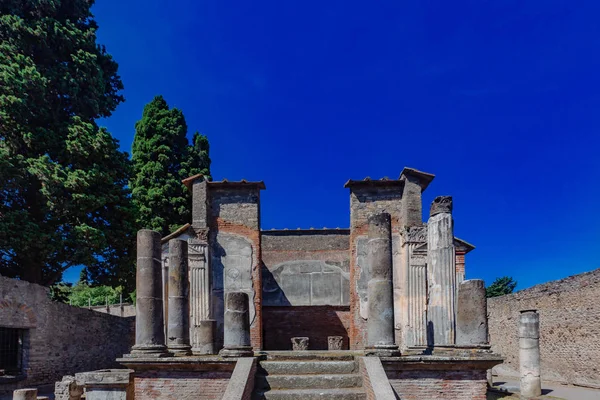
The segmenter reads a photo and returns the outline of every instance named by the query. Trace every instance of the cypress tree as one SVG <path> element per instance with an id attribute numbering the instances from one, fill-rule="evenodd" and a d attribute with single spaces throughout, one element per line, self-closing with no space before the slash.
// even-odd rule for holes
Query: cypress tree
<path id="1" fill-rule="evenodd" d="M 139 228 L 153 229 L 165 236 L 190 220 L 191 195 L 181 182 L 183 178 L 202 172 L 209 180 L 210 170 L 209 146 L 207 138 L 197 133 L 193 136 L 193 145 L 188 144 L 187 133 L 187 125 L 182 111 L 176 108 L 170 108 L 162 96 L 157 96 L 145 106 L 142 117 L 136 124 L 136 131 L 133 145 L 132 156 L 134 174 L 130 186 L 132 190 L 132 197 L 137 210 L 137 223 Z"/>
<path id="2" fill-rule="evenodd" d="M 117 72 L 117 64 L 102 46 L 96 44 L 97 25 L 90 11 L 93 0 L 23 0 L 0 2 L 0 274 L 50 286 L 60 280 L 64 271 L 71 266 L 84 265 L 93 277 L 108 283 L 132 275 L 133 214 L 127 186 L 130 170 L 128 155 L 119 150 L 117 141 L 104 129 L 99 128 L 95 121 L 109 116 L 123 99 L 119 93 L 123 87 Z"/>

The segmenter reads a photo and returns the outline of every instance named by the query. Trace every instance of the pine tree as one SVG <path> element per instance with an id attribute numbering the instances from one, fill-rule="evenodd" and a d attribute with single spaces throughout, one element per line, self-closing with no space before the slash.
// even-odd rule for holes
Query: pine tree
<path id="1" fill-rule="evenodd" d="M 207 138 L 197 133 L 193 137 L 193 144 L 189 145 L 187 137 L 187 126 L 183 113 L 178 108 L 170 108 L 162 96 L 157 96 L 145 106 L 141 120 L 137 122 L 132 154 L 134 175 L 130 184 L 132 195 L 137 211 L 137 223 L 139 228 L 153 229 L 165 236 L 190 220 L 191 199 L 190 194 L 181 182 L 186 177 L 200 173 L 204 174 L 208 177 L 210 173 L 209 147 Z"/>
<path id="2" fill-rule="evenodd" d="M 491 285 L 486 288 L 486 297 L 488 298 L 500 296 L 512 293 L 516 287 L 517 283 L 512 277 L 504 276 L 506 277 L 497 278 Z"/>
<path id="3" fill-rule="evenodd" d="M 117 141 L 104 129 L 99 128 L 95 120 L 109 116 L 123 99 L 119 93 L 123 86 L 117 72 L 117 65 L 103 47 L 96 44 L 97 25 L 90 11 L 93 0 L 24 0 L 0 2 L 0 274 L 46 285 L 59 281 L 64 271 L 71 266 L 85 265 L 92 277 L 111 283 L 132 275 L 133 215 L 127 184 L 130 172 L 128 156 L 119 150 Z"/>

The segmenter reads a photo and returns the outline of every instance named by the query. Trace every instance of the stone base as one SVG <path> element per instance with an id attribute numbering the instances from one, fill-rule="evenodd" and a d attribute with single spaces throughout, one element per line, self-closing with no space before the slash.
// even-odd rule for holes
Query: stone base
<path id="1" fill-rule="evenodd" d="M 169 345 L 168 350 L 168 352 L 173 354 L 173 356 L 188 356 L 192 354 L 191 347 L 190 345 L 178 345 L 172 344 L 174 345 Z"/>
<path id="2" fill-rule="evenodd" d="M 365 356 L 388 357 L 397 357 L 401 355 L 399 348 L 395 345 L 376 345 L 378 346 L 368 347 L 365 350 Z"/>
<path id="3" fill-rule="evenodd" d="M 253 357 L 254 353 L 251 346 L 241 346 L 239 347 L 235 347 L 225 348 L 220 351 L 219 354 L 222 357 Z"/>
<path id="4" fill-rule="evenodd" d="M 165 345 L 133 345 L 132 349 L 130 354 L 123 356 L 130 357 L 164 357 L 169 355 L 167 349 Z"/>

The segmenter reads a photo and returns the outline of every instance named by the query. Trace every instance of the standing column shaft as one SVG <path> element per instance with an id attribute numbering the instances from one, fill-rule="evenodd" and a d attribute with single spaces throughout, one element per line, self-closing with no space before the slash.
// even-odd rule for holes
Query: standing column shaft
<path id="1" fill-rule="evenodd" d="M 473 346 L 486 345 L 488 342 L 487 302 L 484 281 L 478 279 L 474 280 L 466 280 L 459 284 L 457 304 L 456 333 L 456 344 L 463 346 Z"/>
<path id="2" fill-rule="evenodd" d="M 176 355 L 187 355 L 191 354 L 191 349 L 189 335 L 189 302 L 188 295 L 189 291 L 188 278 L 188 245 L 186 241 L 178 239 L 173 239 L 169 241 L 169 277 L 168 294 L 169 298 L 168 303 L 168 339 L 167 344 L 168 350 L 172 352 Z"/>
<path id="3" fill-rule="evenodd" d="M 248 357 L 253 355 L 251 344 L 250 332 L 249 305 L 249 298 L 247 293 L 241 292 L 230 292 L 226 294 L 224 320 L 224 349 L 219 353 L 225 357 Z"/>
<path id="4" fill-rule="evenodd" d="M 428 346 L 451 346 L 455 344 L 455 304 L 456 282 L 455 257 L 452 211 L 452 198 L 448 196 L 439 196 L 434 201 L 431 206 L 427 232 L 428 252 L 427 270 L 428 274 L 428 297 L 427 318 Z"/>
<path id="5" fill-rule="evenodd" d="M 136 343 L 132 349 L 132 354 L 140 353 L 145 354 L 162 354 L 166 351 L 163 312 L 161 258 L 160 233 L 149 230 L 139 230 L 137 236 L 137 260 L 136 283 Z"/>
<path id="6" fill-rule="evenodd" d="M 521 397 L 528 398 L 541 396 L 540 358 L 539 335 L 539 315 L 536 310 L 525 310 L 520 313 L 519 332 L 519 348 L 520 372 L 521 376 L 520 385 Z"/>
<path id="7" fill-rule="evenodd" d="M 168 335 L 167 329 L 168 331 L 168 290 L 169 282 L 168 284 L 169 276 L 169 258 L 167 255 L 162 261 L 162 278 L 163 300 L 163 315 L 164 323 L 165 339 Z"/>
<path id="8" fill-rule="evenodd" d="M 392 261 L 391 219 L 389 214 L 383 213 L 369 217 L 368 222 L 367 260 L 370 276 L 368 284 L 368 302 L 369 312 L 367 324 L 367 348 L 379 350 L 397 351 L 394 334 L 394 307 L 393 296 Z"/>

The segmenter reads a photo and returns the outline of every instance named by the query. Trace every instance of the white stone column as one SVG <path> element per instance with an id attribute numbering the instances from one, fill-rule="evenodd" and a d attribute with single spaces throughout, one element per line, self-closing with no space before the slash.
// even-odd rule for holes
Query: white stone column
<path id="1" fill-rule="evenodd" d="M 455 311 L 456 279 L 455 256 L 452 211 L 452 198 L 448 196 L 439 196 L 434 201 L 431 206 L 428 224 L 428 261 L 427 265 L 428 281 L 427 328 L 429 346 L 453 346 L 455 342 Z"/>
<path id="2" fill-rule="evenodd" d="M 541 396 L 540 352 L 539 341 L 539 315 L 536 310 L 523 310 L 520 315 L 519 330 L 519 349 L 520 371 L 521 378 L 520 381 L 520 392 L 522 398 L 532 398 Z"/>
<path id="3" fill-rule="evenodd" d="M 190 303 L 190 335 L 193 354 L 216 354 L 214 346 L 214 335 L 216 323 L 212 318 L 211 311 L 211 291 L 212 291 L 210 266 L 208 254 L 208 246 L 206 242 L 198 239 L 188 239 L 189 263 Z"/>

